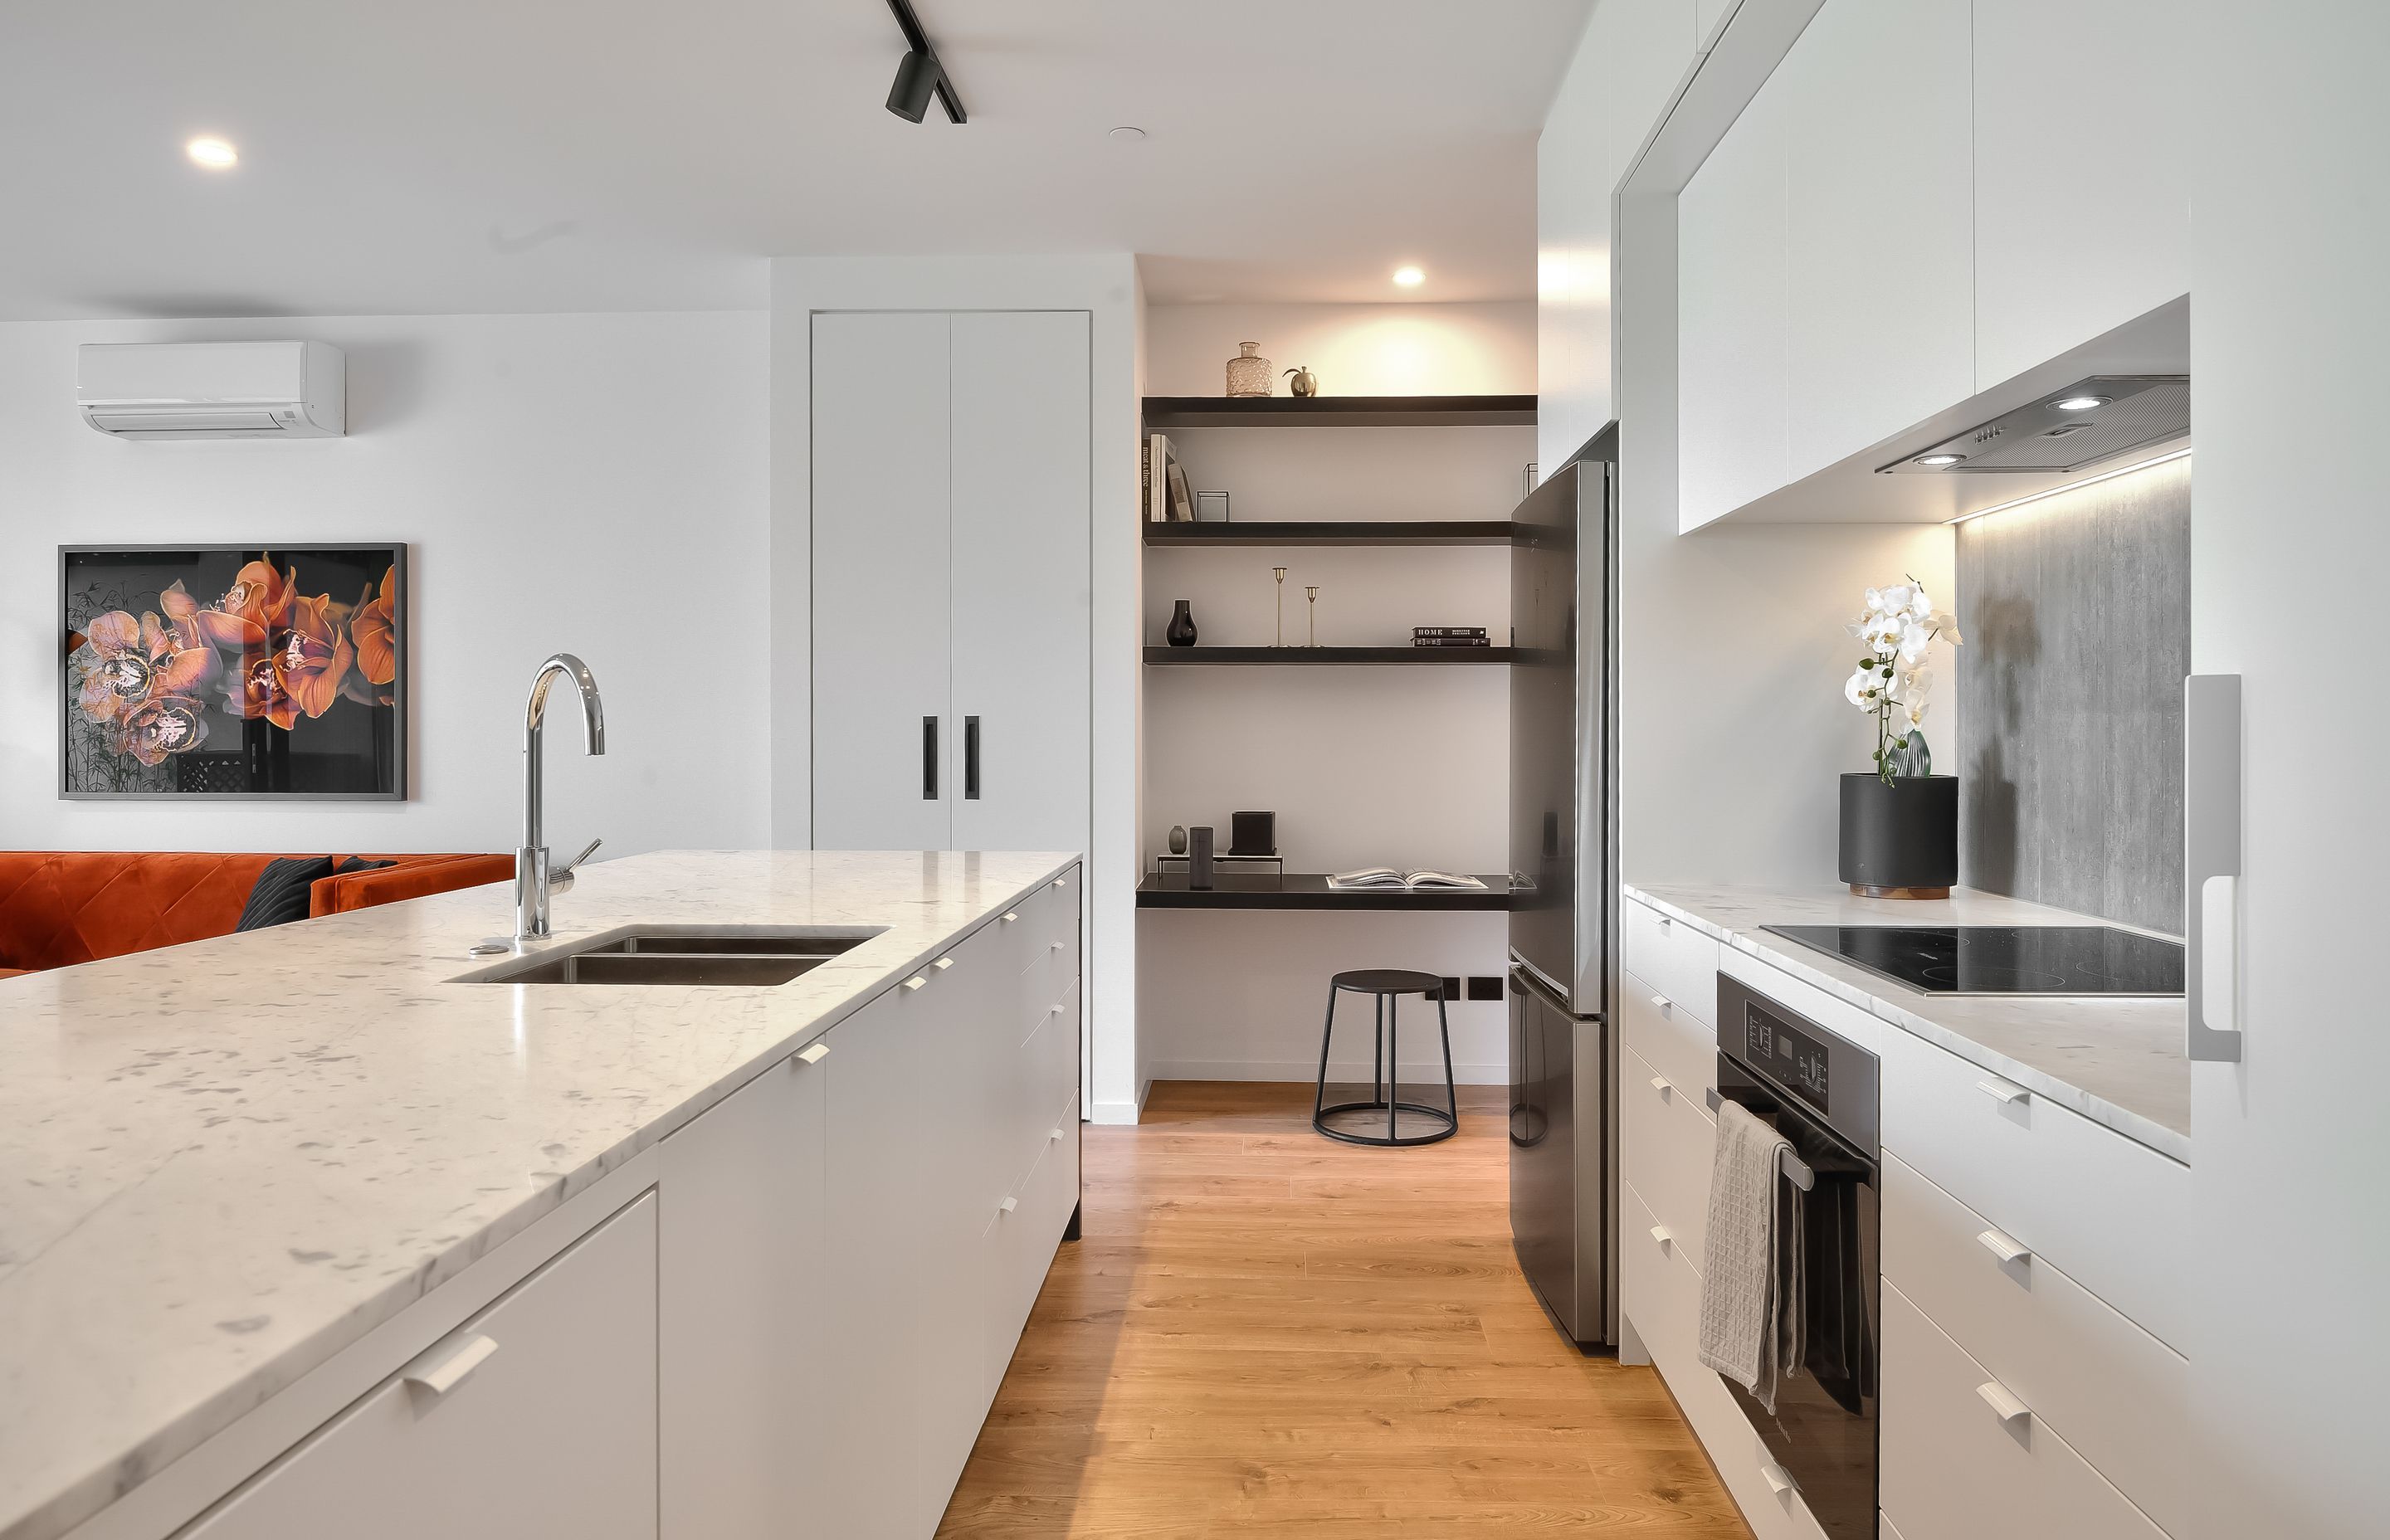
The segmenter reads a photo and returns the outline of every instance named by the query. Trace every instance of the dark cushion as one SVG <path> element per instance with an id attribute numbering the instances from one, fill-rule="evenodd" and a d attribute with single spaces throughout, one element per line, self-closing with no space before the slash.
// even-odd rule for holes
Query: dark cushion
<path id="1" fill-rule="evenodd" d="M 334 868 L 333 875 L 346 875 L 392 867 L 397 864 L 392 860 L 377 860 L 355 856 L 350 856 L 341 860 Z"/>
<path id="2" fill-rule="evenodd" d="M 270 861 L 258 878 L 235 928 L 236 931 L 249 931 L 309 918 L 312 883 L 334 874 L 334 858 L 325 856 L 310 858 L 279 858 Z"/>

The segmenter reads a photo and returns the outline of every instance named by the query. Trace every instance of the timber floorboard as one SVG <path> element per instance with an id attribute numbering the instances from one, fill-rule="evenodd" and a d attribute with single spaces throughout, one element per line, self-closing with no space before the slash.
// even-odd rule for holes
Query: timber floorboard
<path id="1" fill-rule="evenodd" d="M 1062 1246 L 937 1534 L 956 1540 L 1215 1540 L 1226 1535 L 1342 1540 L 1524 1535 L 1597 1530 L 1670 1540 L 1748 1540 L 1747 1529 L 1653 1369 L 1579 1355 L 1548 1323 L 1513 1260 L 1508 1232 L 1507 1144 L 1500 1089 L 1463 1087 L 1460 1134 L 1438 1146 L 1389 1149 L 1341 1146 L 1311 1132 L 1309 1084 L 1156 1084 L 1139 1126 L 1083 1129 L 1084 1238 Z"/>

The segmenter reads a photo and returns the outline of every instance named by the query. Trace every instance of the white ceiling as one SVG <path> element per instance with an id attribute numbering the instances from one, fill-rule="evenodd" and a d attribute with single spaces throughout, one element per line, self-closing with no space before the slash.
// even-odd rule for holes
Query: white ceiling
<path id="1" fill-rule="evenodd" d="M 771 254 L 1130 251 L 1143 254 L 1153 300 L 1520 300 L 1535 293 L 1534 140 L 1592 0 L 917 0 L 970 114 L 969 125 L 907 124 L 882 109 L 903 43 L 882 0 L 411 0 L 377 4 L 115 0 L 6 6 L 0 34 L 0 318 L 762 307 Z M 180 146 L 202 132 L 233 140 L 242 163 L 224 175 L 192 168 Z M 1420 289 L 1394 290 L 1388 274 L 1406 260 L 1428 270 Z M 1114 144 L 1106 130 L 1128 122 L 1150 132 L 1144 144 Z"/>

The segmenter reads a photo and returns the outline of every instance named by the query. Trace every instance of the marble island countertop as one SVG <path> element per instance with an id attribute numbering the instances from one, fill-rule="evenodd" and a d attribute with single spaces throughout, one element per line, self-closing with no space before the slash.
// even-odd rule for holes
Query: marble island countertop
<path id="1" fill-rule="evenodd" d="M 511 923 L 511 892 L 491 886 L 0 982 L 0 1540 L 50 1540 L 227 1425 L 847 1015 L 969 929 L 1078 859 L 1060 853 L 790 852 L 663 853 L 591 866 L 556 904 L 559 942 L 636 922 L 885 927 L 883 933 L 780 987 L 507 987 L 449 982 L 487 963 L 466 949 Z"/>
<path id="2" fill-rule="evenodd" d="M 2191 1161 L 2191 1072 L 2184 1044 L 2184 1002 L 2179 998 L 1934 995 L 1916 991 L 1763 929 L 1766 925 L 2061 925 L 2107 922 L 2019 900 L 1959 888 L 1944 902 L 1858 898 L 1840 885 L 1793 889 L 1685 884 L 1627 885 L 1625 892 L 1735 949 L 1753 956 L 2186 1164 Z"/>

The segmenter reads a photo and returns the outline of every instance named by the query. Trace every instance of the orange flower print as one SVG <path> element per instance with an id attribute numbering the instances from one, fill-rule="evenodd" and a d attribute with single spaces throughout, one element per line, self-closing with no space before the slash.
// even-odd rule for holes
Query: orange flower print
<path id="1" fill-rule="evenodd" d="M 196 610 L 196 620 L 203 634 L 219 648 L 235 653 L 254 651 L 266 646 L 274 631 L 285 624 L 295 600 L 296 573 L 277 574 L 269 560 L 247 562 L 213 609 Z"/>
<path id="2" fill-rule="evenodd" d="M 143 701 L 125 713 L 117 727 L 112 746 L 119 754 L 130 753 L 147 766 L 158 766 L 170 754 L 188 751 L 204 742 L 209 733 L 199 699 L 162 695 Z"/>
<path id="3" fill-rule="evenodd" d="M 277 683 L 308 718 L 320 717 L 339 697 L 343 677 L 347 674 L 356 655 L 348 632 L 349 606 L 334 603 L 327 594 L 311 597 L 295 597 L 288 607 L 289 624 L 272 633 L 268 658 Z"/>
<path id="4" fill-rule="evenodd" d="M 394 681 L 396 667 L 394 631 L 397 595 L 394 566 L 386 570 L 378 593 L 360 604 L 350 624 L 358 672 L 367 684 L 387 687 Z"/>
<path id="5" fill-rule="evenodd" d="M 80 707 L 97 722 L 120 722 L 136 706 L 155 697 L 191 695 L 216 674 L 216 656 L 182 619 L 167 625 L 153 612 L 145 612 L 137 623 L 128 612 L 111 611 L 91 621 L 85 642 L 96 658 L 85 670 L 79 694 Z"/>

